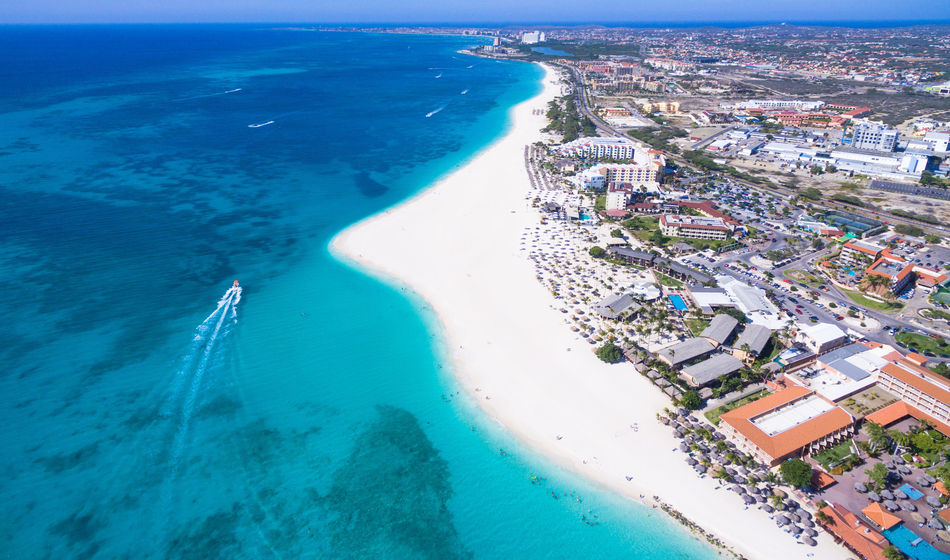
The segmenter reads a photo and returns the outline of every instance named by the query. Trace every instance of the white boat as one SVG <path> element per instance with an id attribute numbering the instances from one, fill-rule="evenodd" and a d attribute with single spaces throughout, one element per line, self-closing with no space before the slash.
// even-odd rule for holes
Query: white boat
<path id="1" fill-rule="evenodd" d="M 461 90 L 460 94 L 463 95 L 467 94 L 469 91 L 469 89 L 466 89 L 462 91 Z"/>
<path id="2" fill-rule="evenodd" d="M 269 121 L 251 124 L 247 126 L 250 128 L 257 128 L 269 125 L 274 123 L 276 121 L 270 120 Z"/>

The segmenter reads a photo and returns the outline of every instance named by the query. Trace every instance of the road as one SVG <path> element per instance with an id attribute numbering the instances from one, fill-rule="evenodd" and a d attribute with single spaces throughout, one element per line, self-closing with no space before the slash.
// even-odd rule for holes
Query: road
<path id="1" fill-rule="evenodd" d="M 938 225 L 930 224 L 884 212 L 880 213 L 866 210 L 861 208 L 830 200 L 815 201 L 828 208 L 848 212 L 871 219 L 901 224 L 913 225 L 940 235 L 950 236 L 950 228 Z M 591 110 L 587 103 L 585 86 L 578 70 L 571 67 L 575 80 L 575 95 L 581 112 L 594 122 L 596 128 L 616 137 L 630 138 L 621 131 L 611 126 L 605 122 Z M 799 194 L 794 190 L 778 186 L 774 188 L 760 185 L 739 178 L 729 177 L 732 181 L 759 192 L 765 192 L 786 197 L 794 197 Z M 683 157 L 675 154 L 667 153 L 665 157 L 680 166 L 699 171 Z"/>
<path id="2" fill-rule="evenodd" d="M 710 136 L 693 144 L 690 148 L 691 150 L 695 150 L 699 149 L 702 145 L 709 143 L 713 141 L 719 136 L 737 128 L 738 125 L 733 125 L 718 131 Z"/>

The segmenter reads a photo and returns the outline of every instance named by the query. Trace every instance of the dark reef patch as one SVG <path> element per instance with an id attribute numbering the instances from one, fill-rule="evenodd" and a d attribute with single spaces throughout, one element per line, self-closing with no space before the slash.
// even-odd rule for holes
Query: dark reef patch
<path id="1" fill-rule="evenodd" d="M 447 503 L 452 494 L 447 464 L 426 436 L 415 417 L 406 410 L 389 406 L 378 406 L 378 419 L 357 437 L 353 451 L 335 473 L 331 490 L 318 500 L 327 510 L 333 550 L 329 557 L 353 559 L 357 558 L 396 557 L 392 552 L 401 550 L 401 557 L 447 560 L 471 558 L 456 530 Z"/>

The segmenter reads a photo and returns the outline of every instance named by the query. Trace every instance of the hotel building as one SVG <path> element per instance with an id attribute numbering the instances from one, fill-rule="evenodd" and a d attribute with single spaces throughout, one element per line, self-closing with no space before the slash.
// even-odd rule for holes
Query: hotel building
<path id="1" fill-rule="evenodd" d="M 854 418 L 845 410 L 828 402 L 813 391 L 799 386 L 792 386 L 725 413 L 721 415 L 720 431 L 742 451 L 751 454 L 759 461 L 770 466 L 778 465 L 785 459 L 805 455 L 834 445 L 854 434 Z"/>
<path id="2" fill-rule="evenodd" d="M 721 218 L 717 218 L 677 215 L 662 215 L 659 220 L 660 229 L 662 234 L 667 236 L 699 239 L 724 240 L 728 238 L 732 230 Z"/>

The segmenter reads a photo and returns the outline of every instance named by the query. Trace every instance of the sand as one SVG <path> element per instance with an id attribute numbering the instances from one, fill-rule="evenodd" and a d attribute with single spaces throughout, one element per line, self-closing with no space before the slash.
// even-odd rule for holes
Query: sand
<path id="1" fill-rule="evenodd" d="M 669 429 L 656 421 L 656 414 L 672 403 L 629 364 L 606 365 L 597 359 L 588 343 L 572 332 L 552 305 L 552 296 L 536 281 L 533 266 L 518 245 L 525 228 L 539 225 L 539 215 L 524 198 L 531 187 L 524 166 L 524 146 L 539 140 L 547 119 L 534 113 L 560 92 L 554 71 L 547 69 L 542 93 L 510 110 L 511 130 L 466 165 L 408 201 L 350 227 L 332 241 L 331 250 L 337 257 L 385 280 L 394 280 L 411 288 L 433 308 L 442 324 L 456 377 L 482 410 L 502 424 L 515 438 L 551 460 L 629 498 L 656 495 L 745 557 L 766 559 L 849 558 L 847 553 L 822 532 L 817 548 L 805 546 L 777 528 L 765 513 L 753 507 L 745 510 L 740 498 L 708 479 L 700 479 L 685 462 Z"/>

